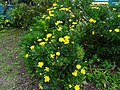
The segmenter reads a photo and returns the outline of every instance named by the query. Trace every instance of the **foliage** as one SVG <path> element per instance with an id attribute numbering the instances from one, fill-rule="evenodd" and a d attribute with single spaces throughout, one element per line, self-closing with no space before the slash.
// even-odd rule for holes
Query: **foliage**
<path id="1" fill-rule="evenodd" d="M 87 57 L 87 59 L 91 57 L 92 55 L 97 54 L 98 54 L 99 57 L 103 59 L 102 60 L 106 59 L 110 59 L 112 62 L 117 61 L 119 64 L 119 60 L 120 56 L 119 57 L 120 51 L 120 25 L 119 27 L 120 23 L 120 15 L 119 11 L 120 9 L 118 8 L 111 8 L 107 6 L 99 6 L 99 5 L 97 6 L 93 4 L 90 4 L 90 7 L 83 10 L 86 12 L 87 17 L 86 21 L 84 18 L 86 24 L 85 25 L 84 27 L 83 27 L 86 33 L 85 37 L 83 37 L 81 42 L 85 48 Z"/>
<path id="2" fill-rule="evenodd" d="M 119 7 L 113 8 L 106 5 L 105 6 L 99 5 L 90 4 L 90 0 L 84 1 L 86 0 L 75 0 L 74 2 L 66 1 L 62 2 L 62 0 L 57 2 L 53 3 L 52 7 L 47 9 L 47 14 L 42 15 L 35 18 L 35 22 L 30 29 L 30 31 L 24 38 L 22 42 L 22 47 L 24 52 L 21 54 L 24 58 L 27 65 L 29 71 L 32 75 L 37 77 L 39 81 L 39 89 L 46 89 L 55 90 L 53 89 L 62 90 L 67 90 L 71 89 L 80 90 L 80 88 L 83 88 L 83 82 L 88 80 L 95 83 L 97 87 L 103 90 L 112 90 L 119 87 L 119 75 L 120 69 L 115 65 L 118 65 L 120 56 L 119 57 L 120 51 L 120 26 L 120 22 Z M 87 74 L 86 72 L 87 69 Z"/>
<path id="3" fill-rule="evenodd" d="M 27 27 L 33 23 L 34 21 L 34 17 L 39 16 L 42 14 L 40 13 L 45 13 L 46 12 L 46 8 L 48 8 L 50 3 L 50 0 L 49 2 L 45 1 L 45 2 L 38 0 L 34 1 L 34 3 L 36 5 L 30 5 L 32 4 L 28 5 L 24 3 L 17 4 L 13 7 L 15 8 L 11 10 L 10 15 L 12 19 L 13 23 L 13 26 L 16 27 Z"/>
<path id="4" fill-rule="evenodd" d="M 115 63 L 110 62 L 112 61 L 106 60 L 100 63 L 100 58 L 97 57 L 97 55 L 94 55 L 92 59 L 87 62 L 88 64 L 89 62 L 89 66 L 87 66 L 91 69 L 88 71 L 91 71 L 87 73 L 87 78 L 88 80 L 93 82 L 93 80 L 97 88 L 104 90 L 114 90 L 120 87 L 119 83 L 120 79 L 120 71 L 119 67 L 115 65 Z M 94 65 L 95 62 L 97 64 L 99 61 L 99 65 Z"/>
<path id="5" fill-rule="evenodd" d="M 10 23 L 10 19 L 9 21 L 6 17 L 2 16 L 0 16 L 0 30 L 7 29 L 8 29 L 9 26 L 10 28 L 11 21 Z"/>
<path id="6" fill-rule="evenodd" d="M 22 47 L 24 51 L 23 56 L 27 65 L 29 72 L 33 75 L 37 76 L 39 80 L 39 84 L 41 90 L 43 87 L 44 89 L 48 89 L 52 90 L 57 89 L 57 90 L 62 89 L 67 90 L 72 89 L 79 90 L 82 84 L 86 77 L 85 75 L 86 73 L 86 69 L 85 65 L 82 61 L 84 57 L 84 50 L 82 46 L 78 44 L 80 38 L 84 36 L 83 31 L 79 30 L 79 26 L 78 22 L 77 17 L 70 6 L 60 4 L 63 2 L 55 2 L 52 7 L 48 9 L 48 14 L 44 15 L 43 15 L 41 19 L 35 19 L 37 20 L 35 24 L 31 27 L 30 32 L 24 38 L 22 42 Z M 78 35 L 82 34 L 81 35 L 81 36 Z"/>

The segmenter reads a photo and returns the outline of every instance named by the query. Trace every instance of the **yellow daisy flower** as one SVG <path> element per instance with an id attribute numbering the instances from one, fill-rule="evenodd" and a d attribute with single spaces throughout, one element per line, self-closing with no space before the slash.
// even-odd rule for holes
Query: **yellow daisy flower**
<path id="1" fill-rule="evenodd" d="M 28 58 L 29 56 L 29 54 L 26 54 L 25 57 Z"/>
<path id="2" fill-rule="evenodd" d="M 74 89 L 76 90 L 80 90 L 80 89 L 79 85 L 75 85 L 77 86 L 74 86 Z"/>
<path id="3" fill-rule="evenodd" d="M 50 80 L 49 76 L 44 76 L 45 81 L 44 79 L 45 82 L 49 82 Z"/>
<path id="4" fill-rule="evenodd" d="M 56 55 L 59 56 L 60 54 L 60 52 L 56 52 Z"/>
<path id="5" fill-rule="evenodd" d="M 85 69 L 81 69 L 81 73 L 84 74 L 86 73 Z"/>
<path id="6" fill-rule="evenodd" d="M 69 88 L 72 88 L 72 86 L 73 85 L 69 84 Z"/>
<path id="7" fill-rule="evenodd" d="M 48 72 L 49 72 L 49 68 L 47 67 L 45 67 L 45 71 Z"/>
<path id="8" fill-rule="evenodd" d="M 64 38 L 60 37 L 59 40 L 59 42 L 63 42 L 64 40 Z"/>
<path id="9" fill-rule="evenodd" d="M 55 4 L 54 2 L 53 7 L 57 6 L 56 2 Z"/>
<path id="10" fill-rule="evenodd" d="M 54 58 L 55 56 L 55 54 L 50 54 L 50 58 Z"/>
<path id="11" fill-rule="evenodd" d="M 34 46 L 35 47 L 33 44 L 30 48 L 32 50 L 34 50 Z"/>
<path id="12" fill-rule="evenodd" d="M 114 29 L 115 32 L 119 32 L 119 29 L 115 28 L 117 29 Z"/>
<path id="13" fill-rule="evenodd" d="M 53 35 L 50 33 L 49 33 L 45 36 L 48 38 L 49 38 Z"/>
<path id="14" fill-rule="evenodd" d="M 38 65 L 38 67 L 42 68 L 44 64 L 43 62 L 39 62 Z"/>
<path id="15" fill-rule="evenodd" d="M 76 66 L 77 69 L 80 69 L 81 67 L 80 63 L 79 65 L 78 63 Z"/>
<path id="16" fill-rule="evenodd" d="M 44 46 L 46 43 L 47 42 L 40 42 L 39 45 Z"/>
<path id="17" fill-rule="evenodd" d="M 90 18 L 89 22 L 94 23 L 96 23 L 96 20 L 95 20 L 91 18 Z"/>
<path id="18" fill-rule="evenodd" d="M 76 70 L 73 72 L 72 73 L 73 76 L 77 76 L 77 72 L 79 71 Z"/>

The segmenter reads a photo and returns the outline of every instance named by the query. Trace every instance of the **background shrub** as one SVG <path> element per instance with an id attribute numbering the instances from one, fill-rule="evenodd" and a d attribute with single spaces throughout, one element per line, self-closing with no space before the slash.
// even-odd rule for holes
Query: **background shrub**
<path id="1" fill-rule="evenodd" d="M 86 35 L 85 36 L 82 40 L 81 43 L 84 45 L 86 52 L 87 57 L 90 58 L 92 55 L 97 54 L 98 54 L 99 57 L 104 60 L 105 59 L 109 59 L 114 62 L 115 61 L 117 61 L 119 64 L 120 44 L 120 33 L 119 33 L 120 28 L 119 24 L 120 26 L 120 19 L 119 15 L 120 15 L 118 8 L 110 8 L 107 6 L 96 6 L 91 4 L 91 7 L 85 9 L 86 15 L 87 13 L 88 20 L 85 22 L 87 23 L 84 29 L 86 31 Z M 93 18 L 93 23 L 92 21 Z"/>
<path id="2" fill-rule="evenodd" d="M 8 26 L 9 28 L 11 24 L 10 20 L 9 20 L 5 17 L 1 15 L 0 18 L 0 30 L 7 29 L 8 29 Z"/>
<path id="3" fill-rule="evenodd" d="M 34 17 L 39 16 L 43 13 L 46 13 L 46 9 L 50 6 L 51 2 L 52 1 L 44 0 L 36 0 L 31 2 L 33 2 L 33 3 L 32 5 L 29 1 L 29 4 L 23 3 L 19 3 L 21 4 L 17 3 L 14 7 L 15 8 L 11 10 L 10 15 L 12 19 L 13 23 L 13 26 L 16 27 L 27 27 L 33 23 L 34 21 Z"/>

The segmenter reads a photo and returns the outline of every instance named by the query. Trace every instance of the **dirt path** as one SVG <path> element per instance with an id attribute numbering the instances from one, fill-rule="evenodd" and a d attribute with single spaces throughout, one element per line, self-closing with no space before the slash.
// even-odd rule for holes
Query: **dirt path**
<path id="1" fill-rule="evenodd" d="M 8 30 L 10 31 L 0 32 L 0 90 L 35 90 L 32 84 L 34 81 L 30 79 L 30 78 L 25 68 L 25 66 L 24 61 L 20 59 L 19 55 L 20 51 L 20 49 L 18 45 L 20 41 L 21 37 L 25 32 L 26 31 L 20 30 Z"/>

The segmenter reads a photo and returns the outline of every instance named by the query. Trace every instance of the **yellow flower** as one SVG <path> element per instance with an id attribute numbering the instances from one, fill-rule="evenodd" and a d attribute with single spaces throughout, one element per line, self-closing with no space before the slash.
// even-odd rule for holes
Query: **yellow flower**
<path id="1" fill-rule="evenodd" d="M 56 7 L 52 8 L 54 9 L 58 8 Z"/>
<path id="2" fill-rule="evenodd" d="M 69 44 L 69 40 L 67 39 L 65 39 L 64 42 L 64 44 Z"/>
<path id="3" fill-rule="evenodd" d="M 70 42 L 73 44 L 74 44 L 74 42 Z"/>
<path id="4" fill-rule="evenodd" d="M 51 11 L 49 11 L 49 14 L 51 14 Z"/>
<path id="5" fill-rule="evenodd" d="M 86 73 L 85 69 L 81 69 L 81 73 L 84 74 Z"/>
<path id="6" fill-rule="evenodd" d="M 75 17 L 74 13 L 73 15 L 72 13 L 71 17 Z"/>
<path id="7" fill-rule="evenodd" d="M 80 69 L 81 67 L 80 63 L 79 65 L 78 63 L 76 66 L 77 69 Z"/>
<path id="8" fill-rule="evenodd" d="M 56 52 L 56 55 L 59 56 L 60 54 L 60 52 Z"/>
<path id="9" fill-rule="evenodd" d="M 34 46 L 35 47 L 33 44 L 30 48 L 32 50 L 34 50 Z"/>
<path id="10" fill-rule="evenodd" d="M 50 14 L 51 17 L 55 15 L 54 14 Z"/>
<path id="11" fill-rule="evenodd" d="M 117 10 L 115 9 L 117 8 L 113 8 L 113 11 Z"/>
<path id="12" fill-rule="evenodd" d="M 73 72 L 72 73 L 73 76 L 77 76 L 77 72 L 79 71 L 76 70 Z"/>
<path id="13" fill-rule="evenodd" d="M 39 42 L 43 40 L 41 39 L 36 40 Z"/>
<path id="14" fill-rule="evenodd" d="M 69 10 L 70 13 L 73 11 Z"/>
<path id="15" fill-rule="evenodd" d="M 57 29 L 59 31 L 63 30 L 61 29 L 63 28 L 59 26 Z"/>
<path id="16" fill-rule="evenodd" d="M 70 40 L 70 37 L 66 35 L 64 38 L 68 40 L 69 38 Z"/>
<path id="17" fill-rule="evenodd" d="M 104 24 L 107 22 L 103 21 Z"/>
<path id="18" fill-rule="evenodd" d="M 9 20 L 5 20 L 5 23 L 10 22 Z"/>
<path id="19" fill-rule="evenodd" d="M 64 40 L 64 38 L 60 37 L 59 40 L 59 42 L 63 42 Z"/>
<path id="20" fill-rule="evenodd" d="M 39 62 L 38 65 L 38 67 L 42 68 L 44 64 L 43 62 Z"/>
<path id="21" fill-rule="evenodd" d="M 120 14 L 117 16 L 120 17 Z"/>
<path id="22" fill-rule="evenodd" d="M 57 21 L 55 24 L 56 26 L 60 24 L 58 23 Z"/>
<path id="23" fill-rule="evenodd" d="M 74 25 L 78 23 L 76 22 L 71 23 L 74 24 Z"/>
<path id="24" fill-rule="evenodd" d="M 90 7 L 93 9 L 99 9 L 99 7 L 93 6 L 95 7 Z"/>
<path id="25" fill-rule="evenodd" d="M 49 38 L 53 35 L 50 33 L 49 33 L 45 36 L 48 38 Z"/>
<path id="26" fill-rule="evenodd" d="M 45 41 L 48 41 L 48 38 L 44 38 Z"/>
<path id="27" fill-rule="evenodd" d="M 54 10 L 50 11 L 53 12 L 54 12 Z"/>
<path id="28" fill-rule="evenodd" d="M 74 25 L 70 26 L 73 28 L 76 26 Z"/>
<path id="29" fill-rule="evenodd" d="M 59 23 L 63 23 L 63 21 L 59 21 Z"/>
<path id="30" fill-rule="evenodd" d="M 46 76 L 44 77 L 45 81 L 44 79 L 45 82 L 49 82 L 50 79 L 49 76 Z"/>
<path id="31" fill-rule="evenodd" d="M 63 7 L 63 5 L 60 5 L 60 7 Z"/>
<path id="32" fill-rule="evenodd" d="M 62 11 L 60 10 L 66 10 L 66 8 L 62 8 L 58 10 Z"/>
<path id="33" fill-rule="evenodd" d="M 112 30 L 109 30 L 109 32 L 112 32 Z"/>
<path id="34" fill-rule="evenodd" d="M 48 11 L 52 8 L 50 8 L 46 10 L 48 10 Z"/>
<path id="35" fill-rule="evenodd" d="M 73 85 L 69 84 L 69 88 L 72 88 L 72 86 Z"/>
<path id="36" fill-rule="evenodd" d="M 46 43 L 47 42 L 40 42 L 39 45 L 44 46 Z"/>
<path id="37" fill-rule="evenodd" d="M 50 54 L 50 58 L 54 58 L 55 56 L 55 54 Z"/>
<path id="38" fill-rule="evenodd" d="M 76 90 L 80 90 L 80 89 L 79 85 L 75 85 L 77 86 L 74 86 L 74 89 Z"/>
<path id="39" fill-rule="evenodd" d="M 40 73 L 40 77 L 41 76 L 44 74 Z"/>
<path id="40" fill-rule="evenodd" d="M 43 15 L 42 18 L 45 18 L 46 16 L 47 15 Z"/>
<path id="41" fill-rule="evenodd" d="M 24 57 L 28 58 L 29 54 L 25 54 L 27 55 Z"/>
<path id="42" fill-rule="evenodd" d="M 96 34 L 95 33 L 95 31 L 92 31 L 92 35 Z"/>
<path id="43" fill-rule="evenodd" d="M 119 29 L 116 29 L 113 31 L 118 32 L 119 32 Z"/>
<path id="44" fill-rule="evenodd" d="M 69 22 L 72 22 L 72 19 L 69 19 Z"/>
<path id="45" fill-rule="evenodd" d="M 62 21 L 57 21 L 55 24 L 56 26 L 64 22 Z"/>
<path id="46" fill-rule="evenodd" d="M 55 4 L 54 2 L 53 7 L 57 6 L 56 2 Z"/>
<path id="47" fill-rule="evenodd" d="M 39 88 L 40 90 L 43 89 L 42 85 L 41 87 L 40 85 Z"/>
<path id="48" fill-rule="evenodd" d="M 56 26 L 60 24 L 61 23 L 63 23 L 63 21 L 57 21 L 55 24 Z"/>
<path id="49" fill-rule="evenodd" d="M 46 19 L 50 19 L 49 15 L 47 18 L 46 16 Z"/>
<path id="50" fill-rule="evenodd" d="M 71 27 L 70 30 L 74 31 L 73 27 L 72 29 Z"/>
<path id="51" fill-rule="evenodd" d="M 55 36 L 52 36 L 52 38 L 55 38 Z"/>
<path id="52" fill-rule="evenodd" d="M 95 20 L 91 18 L 89 21 L 89 22 L 94 23 L 96 23 L 96 20 Z"/>
<path id="53" fill-rule="evenodd" d="M 45 71 L 48 72 L 49 72 L 49 68 L 47 67 L 45 67 Z"/>
<path id="54" fill-rule="evenodd" d="M 69 11 L 69 8 L 65 8 L 66 11 Z"/>

